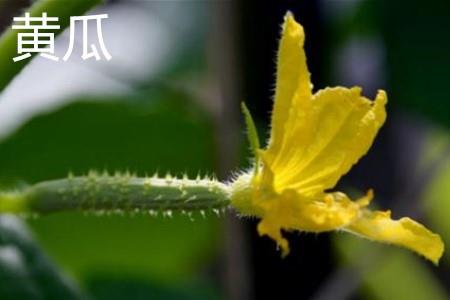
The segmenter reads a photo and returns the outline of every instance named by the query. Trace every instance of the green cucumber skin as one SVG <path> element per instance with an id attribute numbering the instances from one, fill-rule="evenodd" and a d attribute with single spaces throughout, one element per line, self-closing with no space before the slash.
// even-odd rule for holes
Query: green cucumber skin
<path id="1" fill-rule="evenodd" d="M 163 178 L 152 177 L 147 178 L 124 175 L 113 176 L 105 175 L 100 176 L 95 174 L 81 177 L 68 176 L 70 178 L 42 182 L 27 188 L 22 196 L 26 203 L 27 211 L 34 213 L 43 214 L 61 211 L 90 211 L 149 212 L 194 211 L 220 210 L 228 207 L 230 199 L 228 186 L 215 180 L 207 179 L 182 179 L 169 177 Z"/>

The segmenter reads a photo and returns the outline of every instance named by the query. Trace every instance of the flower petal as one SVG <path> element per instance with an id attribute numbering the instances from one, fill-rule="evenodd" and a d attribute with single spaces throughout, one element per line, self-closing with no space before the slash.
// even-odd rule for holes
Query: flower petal
<path id="1" fill-rule="evenodd" d="M 306 58 L 303 47 L 305 37 L 302 26 L 296 22 L 292 14 L 288 12 L 285 16 L 282 28 L 282 35 L 278 50 L 277 67 L 276 86 L 274 107 L 272 117 L 272 123 L 270 147 L 275 154 L 281 146 L 285 133 L 285 129 L 291 107 L 293 107 L 294 95 L 301 98 L 311 99 L 311 90 L 310 75 L 307 68 Z"/>
<path id="2" fill-rule="evenodd" d="M 444 251 L 444 245 L 439 235 L 433 233 L 422 225 L 407 217 L 396 220 L 392 220 L 390 216 L 390 212 L 373 211 L 365 210 L 362 216 L 347 226 L 345 230 L 375 241 L 383 242 L 405 247 L 418 253 L 437 264 Z"/>
<path id="3" fill-rule="evenodd" d="M 303 232 L 322 232 L 340 229 L 350 224 L 359 216 L 361 205 L 366 205 L 370 200 L 372 196 L 371 191 L 359 201 L 353 202 L 344 194 L 339 192 L 328 194 L 324 194 L 320 197 L 315 199 L 307 198 L 293 190 L 286 190 L 281 194 L 272 199 L 260 200 L 254 206 L 259 208 L 254 213 L 263 219 L 258 226 L 258 231 L 260 235 L 267 235 L 273 239 L 283 251 L 283 256 L 289 252 L 289 246 L 287 240 L 281 235 L 281 230 L 291 231 L 295 230 Z M 263 212 L 259 215 L 257 212 Z"/>
<path id="4" fill-rule="evenodd" d="M 291 115 L 292 120 L 286 128 L 286 141 L 275 158 L 270 157 L 265 159 L 270 164 L 275 176 L 275 190 L 280 191 L 284 189 L 294 189 L 306 195 L 313 195 L 335 186 L 340 177 L 349 171 L 352 166 L 368 151 L 376 135 L 386 118 L 385 105 L 387 101 L 385 91 L 379 91 L 375 101 L 371 101 L 361 96 L 361 88 L 350 89 L 338 87 L 319 91 L 311 101 L 311 107 L 306 114 L 303 120 L 299 120 L 297 116 Z M 297 110 L 293 108 L 292 114 Z"/>
<path id="5" fill-rule="evenodd" d="M 309 232 L 324 232 L 338 229 L 351 223 L 359 214 L 360 207 L 358 203 L 351 201 L 344 193 L 331 193 L 323 195 L 320 199 L 305 201 L 306 200 L 297 201 L 296 213 L 287 225 L 287 228 Z M 297 197 L 301 197 L 301 195 L 297 193 Z"/>
<path id="6" fill-rule="evenodd" d="M 273 224 L 266 220 L 267 219 L 262 219 L 258 225 L 257 229 L 260 236 L 266 235 L 274 240 L 281 249 L 282 253 L 282 257 L 284 257 L 288 255 L 290 251 L 288 240 L 283 237 L 281 233 L 281 229 L 277 224 Z"/>

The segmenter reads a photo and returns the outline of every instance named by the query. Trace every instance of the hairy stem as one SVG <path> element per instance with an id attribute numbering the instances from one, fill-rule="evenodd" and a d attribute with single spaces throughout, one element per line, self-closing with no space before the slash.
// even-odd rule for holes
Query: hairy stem
<path id="1" fill-rule="evenodd" d="M 54 0 L 38 0 L 26 11 L 29 12 L 31 17 L 41 17 L 43 12 L 46 12 L 49 17 L 59 17 L 58 25 L 60 25 L 60 29 L 54 30 L 48 30 L 45 32 L 52 32 L 57 34 L 63 31 L 70 23 L 70 17 L 83 15 L 90 9 L 104 0 L 66 0 L 62 1 Z M 1 68 L 0 75 L 0 93 L 8 84 L 26 65 L 32 59 L 26 59 L 21 61 L 13 62 L 12 58 L 17 56 L 17 41 L 18 33 L 27 31 L 25 30 L 13 30 L 10 26 L 0 37 L 0 64 Z"/>
<path id="2" fill-rule="evenodd" d="M 111 176 L 92 173 L 87 176 L 66 178 L 38 183 L 22 191 L 13 193 L 5 193 L 0 195 L 0 213 L 35 213 L 42 214 L 63 211 L 77 211 L 120 212 L 160 212 L 170 213 L 174 211 L 194 211 L 219 210 L 225 208 L 229 205 L 229 195 L 228 186 L 213 179 L 181 179 L 168 176 L 164 178 L 152 177 L 136 177 L 128 175 L 121 175 Z"/>

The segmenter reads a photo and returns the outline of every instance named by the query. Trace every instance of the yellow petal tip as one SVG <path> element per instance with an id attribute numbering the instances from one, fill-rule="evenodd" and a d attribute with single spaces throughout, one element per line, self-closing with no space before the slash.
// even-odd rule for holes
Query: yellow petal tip
<path id="1" fill-rule="evenodd" d="M 378 90 L 375 100 L 375 102 L 379 102 L 380 104 L 385 105 L 387 102 L 387 95 L 385 91 L 383 90 Z"/>
<path id="2" fill-rule="evenodd" d="M 285 258 L 290 252 L 289 242 L 282 236 L 281 232 L 281 228 L 279 228 L 276 224 L 272 224 L 268 221 L 264 219 L 258 224 L 258 225 L 257 229 L 260 236 L 266 235 L 275 241 L 280 249 L 282 258 Z"/>
<path id="3" fill-rule="evenodd" d="M 290 22 L 296 22 L 293 14 L 291 11 L 287 11 L 284 17 L 284 21 L 285 23 Z"/>
<path id="4" fill-rule="evenodd" d="M 366 193 L 366 195 L 362 197 L 355 201 L 357 202 L 360 207 L 365 207 L 369 205 L 373 199 L 374 197 L 374 193 L 373 189 L 369 189 Z"/>
<path id="5" fill-rule="evenodd" d="M 396 220 L 391 219 L 390 215 L 390 211 L 383 212 L 379 211 L 372 212 L 366 210 L 360 218 L 348 226 L 350 231 L 368 239 L 404 247 L 409 249 L 423 256 L 437 265 L 444 251 L 444 244 L 440 236 L 432 232 L 421 224 L 407 217 Z"/>
<path id="6" fill-rule="evenodd" d="M 434 246 L 426 253 L 421 254 L 423 255 L 428 259 L 433 262 L 434 265 L 438 266 L 441 258 L 444 252 L 445 248 L 442 238 L 437 234 L 433 234 L 434 244 Z"/>
<path id="7" fill-rule="evenodd" d="M 289 11 L 285 15 L 284 19 L 283 30 L 284 34 L 287 34 L 293 37 L 300 37 L 302 43 L 304 37 L 304 33 L 303 28 L 295 19 L 293 14 Z"/>

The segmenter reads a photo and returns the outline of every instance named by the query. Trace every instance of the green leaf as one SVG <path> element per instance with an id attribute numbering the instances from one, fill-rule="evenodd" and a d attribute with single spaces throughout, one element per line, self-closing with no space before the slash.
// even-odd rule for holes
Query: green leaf
<path id="1" fill-rule="evenodd" d="M 43 252 L 33 239 L 30 233 L 24 224 L 17 218 L 7 215 L 1 215 L 0 221 L 0 296 L 2 300 L 15 299 L 86 299 L 86 297 L 70 279 L 60 272 Z"/>

